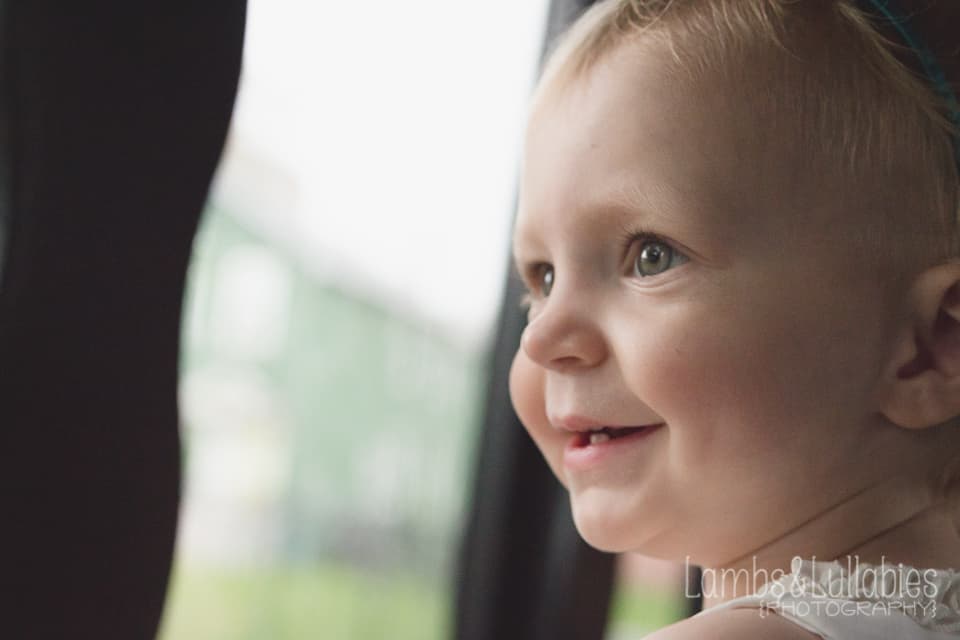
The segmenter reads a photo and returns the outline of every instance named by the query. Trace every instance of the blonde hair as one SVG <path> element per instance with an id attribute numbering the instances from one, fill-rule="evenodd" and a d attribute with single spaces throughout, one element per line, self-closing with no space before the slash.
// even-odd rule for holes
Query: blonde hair
<path id="1" fill-rule="evenodd" d="M 530 105 L 534 111 L 549 92 L 567 87 L 623 43 L 648 39 L 668 49 L 673 63 L 666 71 L 679 81 L 710 77 L 755 86 L 760 78 L 767 117 L 790 124 L 790 135 L 798 137 L 790 151 L 804 154 L 803 166 L 818 176 L 827 175 L 844 180 L 838 196 L 875 212 L 854 240 L 861 253 L 875 261 L 882 276 L 903 284 L 916 270 L 960 255 L 960 182 L 951 138 L 960 132 L 948 116 L 948 107 L 926 78 L 919 77 L 896 56 L 907 48 L 884 36 L 852 0 L 602 0 L 589 8 L 552 46 Z M 771 66 L 767 72 L 759 71 L 758 59 Z"/>

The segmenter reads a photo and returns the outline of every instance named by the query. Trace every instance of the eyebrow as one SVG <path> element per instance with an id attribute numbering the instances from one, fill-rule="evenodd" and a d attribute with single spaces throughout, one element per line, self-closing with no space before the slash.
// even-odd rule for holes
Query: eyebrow
<path id="1" fill-rule="evenodd" d="M 656 224 L 656 220 L 675 219 L 674 217 L 663 213 L 658 213 L 652 202 L 632 185 L 623 185 L 609 196 L 583 206 L 582 211 L 591 213 L 590 229 L 601 227 L 605 229 L 619 228 L 629 224 L 634 226 Z M 525 229 L 520 234 L 514 229 L 511 253 L 513 257 L 511 261 L 513 274 L 523 280 L 524 274 L 522 268 L 528 265 L 520 265 L 517 248 L 523 244 L 530 244 L 534 242 L 525 238 L 530 232 Z"/>

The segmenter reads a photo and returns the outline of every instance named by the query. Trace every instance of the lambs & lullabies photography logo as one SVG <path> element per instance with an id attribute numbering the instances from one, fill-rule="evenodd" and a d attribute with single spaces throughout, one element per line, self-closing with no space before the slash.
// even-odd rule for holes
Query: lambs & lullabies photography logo
<path id="1" fill-rule="evenodd" d="M 691 584 L 689 578 L 692 574 L 689 555 L 685 561 L 685 595 L 690 598 L 701 596 L 706 600 L 721 602 L 746 595 L 759 598 L 758 605 L 761 616 L 767 615 L 769 609 L 801 616 L 815 615 L 838 616 L 871 615 L 888 615 L 893 611 L 899 611 L 911 616 L 926 618 L 932 616 L 936 608 L 937 583 L 935 569 L 919 569 L 899 563 L 890 565 L 883 556 L 879 564 L 861 563 L 858 556 L 849 557 L 844 561 L 817 561 L 815 556 L 806 561 L 799 556 L 792 557 L 789 573 L 778 568 L 771 570 L 757 566 L 756 556 L 752 560 L 751 567 L 729 568 L 701 568 L 700 585 Z"/>

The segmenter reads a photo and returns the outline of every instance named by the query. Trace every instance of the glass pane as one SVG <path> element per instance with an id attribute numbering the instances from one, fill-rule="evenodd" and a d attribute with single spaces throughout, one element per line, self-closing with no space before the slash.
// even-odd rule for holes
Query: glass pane
<path id="1" fill-rule="evenodd" d="M 186 484 L 172 602 L 165 637 L 242 638 L 364 637 L 441 637 L 447 609 L 445 583 L 462 508 L 470 444 L 479 412 L 478 396 L 483 374 L 479 357 L 358 296 L 318 281 L 291 258 L 221 211 L 211 210 L 206 217 L 193 263 L 181 387 Z"/>
<path id="2" fill-rule="evenodd" d="M 452 624 L 452 570 L 461 530 L 490 347 L 505 273 L 523 118 L 545 22 L 546 3 L 421 1 L 410 3 L 309 3 L 290 0 L 252 0 L 240 93 L 232 130 L 194 248 L 184 312 L 180 394 L 184 456 L 184 486 L 175 567 L 160 639 L 447 638 Z"/>
<path id="3" fill-rule="evenodd" d="M 683 599 L 684 565 L 633 553 L 621 553 L 617 559 L 615 588 L 611 604 L 611 611 L 606 636 L 607 640 L 633 640 L 684 618 L 687 614 L 687 605 Z"/>

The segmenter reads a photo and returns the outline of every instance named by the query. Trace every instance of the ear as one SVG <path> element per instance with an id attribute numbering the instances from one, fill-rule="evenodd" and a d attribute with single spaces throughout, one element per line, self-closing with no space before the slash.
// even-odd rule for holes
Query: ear
<path id="1" fill-rule="evenodd" d="M 941 424 L 960 414 L 960 262 L 951 262 L 932 267 L 921 273 L 912 284 L 908 296 L 907 323 L 898 336 L 892 360 L 885 370 L 885 391 L 883 399 L 882 413 L 891 421 L 903 427 L 917 429 Z"/>

